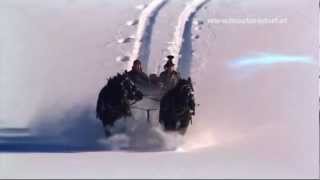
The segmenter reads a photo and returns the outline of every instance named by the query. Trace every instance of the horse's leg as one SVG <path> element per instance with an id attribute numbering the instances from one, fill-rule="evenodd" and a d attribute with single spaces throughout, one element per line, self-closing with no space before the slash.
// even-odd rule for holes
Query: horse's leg
<path id="1" fill-rule="evenodd" d="M 104 113 L 104 117 L 102 121 L 103 123 L 104 130 L 106 137 L 108 137 L 112 135 L 112 127 L 113 127 L 116 120 L 117 120 L 117 116 L 114 114 L 110 113 L 106 113 L 105 115 Z"/>
<path id="2" fill-rule="evenodd" d="M 192 118 L 190 113 L 189 110 L 187 110 L 183 113 L 182 118 L 181 116 L 179 120 L 180 122 L 180 127 L 178 128 L 187 128 L 189 125 L 191 121 L 191 117 Z"/>
<path id="3" fill-rule="evenodd" d="M 187 130 L 187 128 L 183 128 L 179 130 L 179 134 L 184 135 L 185 135 L 185 134 Z"/>
<path id="4" fill-rule="evenodd" d="M 106 137 L 110 137 L 112 135 L 111 128 L 112 127 L 106 126 L 104 128 L 104 132 Z"/>
<path id="5" fill-rule="evenodd" d="M 109 137 L 111 135 L 110 128 L 111 127 L 109 123 L 108 124 L 108 120 L 107 122 L 104 118 L 102 121 L 103 125 L 103 129 L 106 137 Z"/>
<path id="6" fill-rule="evenodd" d="M 173 130 L 177 130 L 179 125 L 179 120 L 177 114 L 177 108 L 180 108 L 176 106 L 176 103 L 174 98 L 173 96 L 170 102 L 170 119 L 169 117 L 170 121 L 169 120 L 170 124 L 170 128 Z"/>

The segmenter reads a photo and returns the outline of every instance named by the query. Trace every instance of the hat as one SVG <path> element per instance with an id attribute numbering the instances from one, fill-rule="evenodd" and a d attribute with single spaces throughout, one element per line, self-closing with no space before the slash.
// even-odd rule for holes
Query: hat
<path id="1" fill-rule="evenodd" d="M 134 65 L 139 64 L 141 65 L 141 61 L 137 59 L 133 62 Z"/>
<path id="2" fill-rule="evenodd" d="M 175 65 L 172 61 L 172 59 L 169 59 L 164 66 L 166 68 L 171 67 Z"/>
<path id="3" fill-rule="evenodd" d="M 170 60 L 174 59 L 174 56 L 173 55 L 169 55 L 168 54 L 167 59 Z"/>

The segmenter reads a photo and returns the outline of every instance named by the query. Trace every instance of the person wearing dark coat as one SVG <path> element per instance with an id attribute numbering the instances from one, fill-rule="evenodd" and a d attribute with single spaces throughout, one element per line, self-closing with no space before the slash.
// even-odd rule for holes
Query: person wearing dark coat
<path id="1" fill-rule="evenodd" d="M 144 73 L 142 69 L 142 65 L 140 60 L 135 60 L 132 67 L 132 70 L 128 72 L 128 74 L 131 80 L 139 87 L 147 87 L 149 84 L 149 79 L 146 73 Z"/>
<path id="2" fill-rule="evenodd" d="M 167 56 L 167 61 L 165 65 L 164 64 L 164 69 L 165 69 L 160 75 L 160 82 L 162 91 L 166 92 L 170 90 L 175 87 L 178 82 L 180 79 L 180 73 L 179 73 L 176 71 L 174 69 L 175 64 L 171 61 L 174 59 L 174 56 L 170 55 Z"/>

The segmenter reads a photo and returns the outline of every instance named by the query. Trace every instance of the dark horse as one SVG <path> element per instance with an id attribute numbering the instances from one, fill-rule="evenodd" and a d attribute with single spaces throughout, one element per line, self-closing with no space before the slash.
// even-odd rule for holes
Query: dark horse
<path id="1" fill-rule="evenodd" d="M 142 92 L 138 90 L 133 82 L 129 77 L 126 70 L 123 74 L 119 74 L 119 73 L 115 76 L 109 79 L 106 85 L 102 89 L 99 94 L 97 104 L 96 110 L 96 114 L 97 118 L 101 120 L 104 126 L 106 131 L 106 135 L 109 135 L 108 128 L 113 126 L 116 120 L 122 117 L 131 116 L 130 102 L 142 100 L 143 96 Z"/>
<path id="2" fill-rule="evenodd" d="M 181 134 L 185 134 L 187 128 L 192 121 L 192 117 L 195 113 L 195 102 L 193 92 L 193 86 L 190 78 L 186 79 L 180 79 L 176 86 L 172 89 L 167 92 L 162 98 L 160 102 L 160 108 L 159 121 L 163 126 L 166 131 L 177 131 L 181 133 Z"/>

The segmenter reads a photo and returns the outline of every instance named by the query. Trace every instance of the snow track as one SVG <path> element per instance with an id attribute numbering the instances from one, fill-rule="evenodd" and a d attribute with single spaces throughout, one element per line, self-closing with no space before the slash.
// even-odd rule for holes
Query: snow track
<path id="1" fill-rule="evenodd" d="M 191 64 L 192 56 L 192 22 L 194 16 L 197 12 L 203 5 L 209 1 L 210 0 L 193 0 L 193 1 L 189 3 L 180 15 L 176 29 L 173 39 L 173 43 L 171 47 L 170 48 L 171 54 L 178 58 L 174 59 L 174 63 L 178 65 L 177 69 L 181 74 L 182 77 L 186 77 L 190 75 Z"/>
<path id="2" fill-rule="evenodd" d="M 151 40 L 151 36 L 156 17 L 159 11 L 168 1 L 169 0 L 154 0 L 144 9 L 140 16 L 139 21 L 138 28 L 136 36 L 136 41 L 135 41 L 132 53 L 127 69 L 130 70 L 132 66 L 135 59 L 139 59 L 142 61 L 142 65 L 147 68 L 149 57 Z"/>
<path id="3" fill-rule="evenodd" d="M 177 57 L 174 63 L 177 64 L 177 70 L 181 73 L 182 77 L 188 77 L 190 74 L 192 58 L 192 23 L 194 16 L 197 12 L 203 5 L 210 0 L 194 0 L 189 2 L 188 2 L 186 6 L 182 12 L 179 16 L 177 25 L 174 33 L 172 42 L 168 49 L 170 53 Z M 152 38 L 153 30 L 158 14 L 163 7 L 167 4 L 169 0 L 153 0 L 144 10 L 141 14 L 139 20 L 138 28 L 136 34 L 136 39 L 133 47 L 132 54 L 128 63 L 127 69 L 130 70 L 135 59 L 140 59 L 148 74 L 149 73 L 154 73 L 155 67 L 157 68 L 163 62 L 160 62 L 162 57 L 158 57 L 158 60 L 151 61 L 152 64 L 150 64 L 149 58 L 151 51 L 151 42 Z M 148 68 L 150 66 L 153 68 Z"/>
<path id="4" fill-rule="evenodd" d="M 163 66 L 166 61 L 166 56 L 170 54 L 168 47 L 172 44 L 172 38 L 175 32 L 174 30 L 177 24 L 177 21 L 181 13 L 184 9 L 186 5 L 190 0 L 186 1 L 187 0 L 176 0 L 172 1 L 168 1 L 165 7 L 162 8 L 157 17 L 157 21 L 156 21 L 152 35 L 152 45 L 150 50 L 150 54 L 148 67 L 143 67 L 150 73 L 152 72 L 158 74 L 163 70 Z"/>

